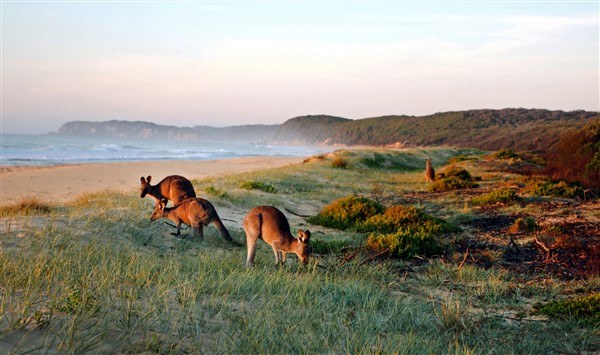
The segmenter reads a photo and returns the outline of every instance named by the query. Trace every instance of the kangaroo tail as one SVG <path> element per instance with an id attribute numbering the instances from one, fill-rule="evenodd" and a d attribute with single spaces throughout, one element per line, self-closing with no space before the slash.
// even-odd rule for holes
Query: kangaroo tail
<path id="1" fill-rule="evenodd" d="M 214 227 L 215 226 L 216 227 L 222 237 L 229 242 L 235 245 L 239 246 L 243 245 L 233 240 L 233 239 L 227 229 L 222 222 L 218 216 L 213 220 Z"/>

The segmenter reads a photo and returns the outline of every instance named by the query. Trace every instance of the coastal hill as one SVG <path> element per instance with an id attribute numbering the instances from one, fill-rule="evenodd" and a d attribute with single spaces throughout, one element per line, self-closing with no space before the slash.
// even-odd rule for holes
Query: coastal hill
<path id="1" fill-rule="evenodd" d="M 425 116 L 385 116 L 353 120 L 340 117 L 321 115 L 314 115 L 295 117 L 279 125 L 248 125 L 224 127 L 220 128 L 206 126 L 180 127 L 164 125 L 141 121 L 122 121 L 114 120 L 102 122 L 75 121 L 66 123 L 57 131 L 58 135 L 97 136 L 130 139 L 156 139 L 251 142 L 260 143 L 277 143 L 384 146 L 397 147 L 436 146 L 444 145 L 494 150 L 503 148 L 544 151 L 557 142 L 560 133 L 572 128 L 578 128 L 594 120 L 600 119 L 599 112 L 579 111 L 552 111 L 540 109 L 522 109 L 485 110 L 474 110 L 438 113 Z"/>

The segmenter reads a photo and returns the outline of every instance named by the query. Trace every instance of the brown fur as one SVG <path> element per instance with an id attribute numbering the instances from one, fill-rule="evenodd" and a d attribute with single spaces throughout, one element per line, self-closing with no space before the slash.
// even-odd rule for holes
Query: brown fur
<path id="1" fill-rule="evenodd" d="M 431 164 L 431 159 L 429 158 L 430 159 L 426 159 L 426 163 L 425 178 L 427 182 L 433 182 L 435 179 L 435 171 Z"/>
<path id="2" fill-rule="evenodd" d="M 307 264 L 310 252 L 309 242 L 310 236 L 310 231 L 298 230 L 298 238 L 294 238 L 291 233 L 289 222 L 283 213 L 276 208 L 271 206 L 257 206 L 250 210 L 243 221 L 243 225 L 246 235 L 248 255 L 246 265 L 253 266 L 257 240 L 261 239 L 271 246 L 275 255 L 275 265 L 285 262 L 287 252 L 295 253 L 303 263 Z"/>
<path id="3" fill-rule="evenodd" d="M 163 200 L 171 200 L 174 206 L 188 198 L 196 197 L 196 194 L 190 181 L 183 176 L 175 175 L 167 176 L 156 185 L 152 186 L 150 183 L 153 177 L 149 175 L 147 178 L 141 177 L 140 197 L 143 198 L 147 195 L 151 196 L 156 200 L 155 207 Z M 176 235 L 180 235 L 181 222 L 178 222 Z"/>
<path id="4" fill-rule="evenodd" d="M 222 237 L 226 240 L 232 243 L 237 244 L 231 237 L 228 231 L 223 224 L 214 207 L 209 201 L 201 198 L 190 198 L 173 207 L 166 207 L 166 201 L 163 200 L 156 204 L 155 208 L 151 217 L 151 221 L 161 218 L 167 218 L 179 224 L 184 223 L 192 226 L 192 237 L 199 237 L 200 240 L 203 240 L 203 227 L 211 223 L 216 227 Z"/>

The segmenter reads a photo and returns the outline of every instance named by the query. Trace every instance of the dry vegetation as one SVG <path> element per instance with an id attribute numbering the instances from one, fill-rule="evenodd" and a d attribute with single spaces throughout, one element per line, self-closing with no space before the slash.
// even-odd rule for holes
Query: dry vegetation
<path id="1" fill-rule="evenodd" d="M 433 148 L 406 150 L 350 150 L 315 158 L 297 166 L 192 182 L 198 193 L 212 202 L 236 241 L 245 241 L 240 221 L 252 206 L 272 203 L 286 213 L 293 231 L 310 228 L 316 257 L 304 268 L 292 256 L 285 268 L 272 268 L 272 251 L 263 243 L 257 250 L 257 268 L 244 268 L 246 248 L 232 248 L 209 227 L 205 242 L 171 237 L 171 226 L 149 223 L 152 201 L 130 194 L 107 193 L 84 196 L 70 204 L 31 214 L 17 207 L 2 211 L 0 249 L 0 347 L 3 353 L 46 352 L 179 352 L 258 353 L 324 352 L 347 353 L 591 353 L 600 351 L 598 315 L 600 284 L 600 202 L 592 190 L 584 196 L 538 196 L 532 187 L 542 179 L 505 169 L 510 159 L 463 149 Z M 452 166 L 478 178 L 477 187 L 431 191 L 422 174 L 427 156 L 441 173 Z M 331 164 L 339 156 L 348 163 L 344 170 Z M 525 159 L 517 164 L 538 165 Z"/>

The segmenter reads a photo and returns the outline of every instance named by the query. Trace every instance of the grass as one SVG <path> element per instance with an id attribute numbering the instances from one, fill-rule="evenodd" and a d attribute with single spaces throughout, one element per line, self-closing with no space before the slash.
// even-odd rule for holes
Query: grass
<path id="1" fill-rule="evenodd" d="M 33 215 L 46 214 L 50 213 L 53 209 L 50 203 L 43 199 L 35 196 L 24 196 L 14 203 L 0 207 L 0 218 L 4 218 L 18 215 L 25 216 Z"/>
<path id="2" fill-rule="evenodd" d="M 223 242 L 214 228 L 207 228 L 204 243 L 172 237 L 168 226 L 149 222 L 153 201 L 140 198 L 134 191 L 130 194 L 108 192 L 84 196 L 42 214 L 14 213 L 2 216 L 0 246 L 0 348 L 9 353 L 42 352 L 115 352 L 324 353 L 507 353 L 598 352 L 597 329 L 570 319 L 512 320 L 531 317 L 534 302 L 545 303 L 574 290 L 586 294 L 598 289 L 600 281 L 593 278 L 565 283 L 549 278 L 535 282 L 510 272 L 442 258 L 407 260 L 381 259 L 369 263 L 359 257 L 351 258 L 352 248 L 364 243 L 364 234 L 310 225 L 303 218 L 287 213 L 294 234 L 298 228 L 313 230 L 313 247 L 320 255 L 303 267 L 291 255 L 285 268 L 272 268 L 272 250 L 264 243 L 259 243 L 256 268 L 244 268 L 246 248 L 232 248 Z M 464 198 L 448 194 L 441 201 L 425 199 L 427 187 L 417 166 L 427 157 L 440 164 L 461 150 L 439 149 L 409 151 L 415 158 L 407 158 L 406 152 L 389 153 L 396 159 L 414 159 L 414 168 L 366 167 L 360 160 L 374 156 L 372 151 L 349 151 L 347 169 L 333 169 L 328 158 L 291 167 L 235 175 L 193 182 L 198 191 L 206 191 L 219 213 L 226 208 L 239 217 L 256 204 L 270 204 L 312 216 L 332 201 L 350 195 L 365 196 L 371 193 L 375 183 L 384 206 L 415 204 L 396 216 L 429 216 L 440 219 L 456 215 L 469 216 L 475 212 L 463 211 Z M 240 188 L 242 181 L 258 181 L 278 189 L 276 194 Z M 225 221 L 234 239 L 244 240 L 241 220 Z M 461 236 L 441 234 L 437 237 L 443 244 Z M 467 168 L 481 174 L 473 164 Z"/>

